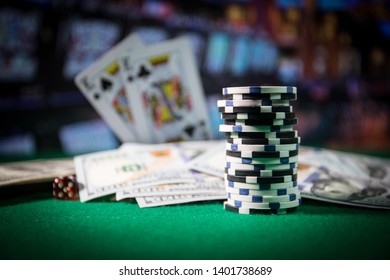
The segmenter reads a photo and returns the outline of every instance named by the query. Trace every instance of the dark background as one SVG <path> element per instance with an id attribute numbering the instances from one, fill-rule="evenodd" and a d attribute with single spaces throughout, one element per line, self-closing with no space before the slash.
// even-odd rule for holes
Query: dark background
<path id="1" fill-rule="evenodd" d="M 297 128 L 304 144 L 340 149 L 390 152 L 390 81 L 389 77 L 390 23 L 390 1 L 360 0 L 327 0 L 231 1 L 224 0 L 176 1 L 86 0 L 82 1 L 49 0 L 3 1 L 0 7 L 0 157 L 33 156 L 49 153 L 75 154 L 117 147 L 120 143 L 75 86 L 72 78 L 130 32 L 137 32 L 146 45 L 185 34 L 189 35 L 193 44 L 208 104 L 210 119 L 216 138 L 221 137 L 218 131 L 219 116 L 216 106 L 222 87 L 242 85 L 294 85 L 298 87 L 298 100 L 294 103 L 299 122 Z"/>

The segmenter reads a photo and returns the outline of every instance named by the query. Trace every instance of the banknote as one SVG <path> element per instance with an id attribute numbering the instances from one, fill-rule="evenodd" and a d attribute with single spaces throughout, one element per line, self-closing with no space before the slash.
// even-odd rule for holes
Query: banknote
<path id="1" fill-rule="evenodd" d="M 339 172 L 335 172 L 324 167 L 313 166 L 300 163 L 298 171 L 298 186 L 301 192 L 301 197 L 319 200 L 329 202 L 364 207 L 375 208 L 390 209 L 390 182 L 380 181 L 373 179 L 362 179 L 361 177 L 345 176 Z"/>
<path id="2" fill-rule="evenodd" d="M 133 188 L 129 188 L 121 190 L 116 193 L 116 200 L 122 200 L 122 199 L 139 197 L 148 196 L 156 196 L 189 194 L 224 193 L 225 191 L 224 180 L 205 175 L 205 180 L 190 183 L 170 184 L 166 184 L 155 186 L 149 187 Z"/>
<path id="3" fill-rule="evenodd" d="M 0 187 L 2 187 L 19 184 L 35 183 L 49 181 L 51 182 L 55 177 L 60 176 L 64 176 L 74 174 L 75 171 L 72 159 L 43 159 L 39 160 L 35 160 L 6 163 L 0 164 Z"/>
<path id="4" fill-rule="evenodd" d="M 168 147 L 161 145 L 136 145 L 120 149 L 77 156 L 74 158 L 74 162 L 79 186 L 79 191 L 80 201 L 84 202 L 95 198 L 115 193 L 121 189 L 133 187 L 146 187 L 155 185 L 177 183 L 184 183 L 191 182 L 195 180 L 192 172 L 187 169 L 178 149 L 174 147 Z"/>
<path id="5" fill-rule="evenodd" d="M 205 173 L 214 176 L 224 178 L 224 169 L 226 160 L 225 157 L 225 153 L 226 149 L 225 145 L 226 141 L 222 140 L 223 141 L 216 141 L 211 148 L 207 149 L 204 153 L 191 160 L 188 164 L 188 166 L 190 169 Z"/>
<path id="6" fill-rule="evenodd" d="M 348 153 L 326 149 L 314 148 L 303 146 L 299 152 L 299 163 L 320 167 L 323 167 L 332 172 L 332 174 L 338 173 L 344 177 L 352 177 L 370 181 L 386 182 L 390 182 L 390 161 L 385 159 L 365 155 Z"/>
<path id="7" fill-rule="evenodd" d="M 222 200 L 226 199 L 226 195 L 225 191 L 220 193 L 210 194 L 184 194 L 170 195 L 150 196 L 136 197 L 136 200 L 140 208 L 152 207 L 170 205 L 177 204 L 181 204 L 193 202 L 205 201 L 218 200 Z"/>

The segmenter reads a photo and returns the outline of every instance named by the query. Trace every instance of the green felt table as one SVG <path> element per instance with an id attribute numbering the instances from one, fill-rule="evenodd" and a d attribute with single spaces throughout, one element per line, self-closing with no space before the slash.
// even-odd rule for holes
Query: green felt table
<path id="1" fill-rule="evenodd" d="M 223 210 L 222 201 L 140 209 L 137 204 L 129 202 L 95 202 L 81 203 L 77 201 L 58 201 L 51 196 L 50 191 L 41 190 L 24 195 L 3 196 L 0 201 L 0 259 L 180 259 L 199 260 L 223 259 L 390 259 L 390 211 L 369 209 L 338 205 L 304 199 L 303 204 L 295 213 L 284 215 L 240 215 Z"/>

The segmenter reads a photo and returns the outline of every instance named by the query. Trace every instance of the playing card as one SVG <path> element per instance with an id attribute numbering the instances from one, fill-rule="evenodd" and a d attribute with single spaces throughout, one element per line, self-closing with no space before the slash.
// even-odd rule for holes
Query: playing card
<path id="1" fill-rule="evenodd" d="M 145 121 L 139 124 L 138 131 L 148 131 L 151 143 L 160 143 L 187 140 L 205 140 L 211 138 L 211 131 L 208 119 L 205 99 L 194 57 L 189 40 L 183 37 L 152 45 L 142 50 L 135 50 L 123 56 L 121 60 L 123 80 L 125 81 L 128 97 L 137 112 Z"/>
<path id="2" fill-rule="evenodd" d="M 76 76 L 75 83 L 81 91 L 122 142 L 128 141 L 133 142 L 139 140 L 134 124 L 138 121 L 136 116 L 133 111 L 120 75 L 120 65 L 118 59 L 123 54 L 142 46 L 142 43 L 136 34 L 131 34 L 122 41 L 89 67 Z"/>

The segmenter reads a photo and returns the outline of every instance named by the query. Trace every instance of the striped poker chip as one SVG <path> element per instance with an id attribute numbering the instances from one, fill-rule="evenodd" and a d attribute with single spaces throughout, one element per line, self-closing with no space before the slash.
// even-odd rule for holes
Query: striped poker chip
<path id="1" fill-rule="evenodd" d="M 226 180 L 236 182 L 243 183 L 262 184 L 266 184 L 283 183 L 297 180 L 297 175 L 276 176 L 268 177 L 248 176 L 236 176 L 225 174 L 225 176 Z"/>
<path id="2" fill-rule="evenodd" d="M 255 120 L 250 119 L 246 119 L 240 120 L 242 119 L 230 120 L 224 120 L 224 124 L 229 125 L 239 125 L 260 126 L 264 125 L 269 126 L 277 126 L 292 125 L 296 125 L 298 122 L 297 118 L 292 118 L 294 119 L 253 119 Z"/>
<path id="3" fill-rule="evenodd" d="M 289 131 L 293 131 L 294 129 L 293 125 L 273 126 L 269 126 L 263 125 L 265 126 L 258 126 L 238 125 L 228 125 L 223 124 L 219 125 L 219 131 L 222 132 L 274 132 Z"/>
<path id="4" fill-rule="evenodd" d="M 221 118 L 225 120 L 266 120 L 285 119 L 291 119 L 295 118 L 295 113 L 283 112 L 273 112 L 269 113 L 221 113 Z"/>
<path id="5" fill-rule="evenodd" d="M 225 178 L 225 186 L 231 188 L 239 188 L 255 190 L 262 191 L 273 190 L 286 189 L 293 188 L 298 186 L 297 181 L 293 181 L 281 183 L 244 183 L 240 182 L 230 181 Z M 225 177 L 227 176 L 226 174 Z"/>
<path id="6" fill-rule="evenodd" d="M 248 202 L 244 202 L 237 200 L 227 198 L 227 203 L 233 206 L 240 208 L 262 209 L 281 209 L 288 208 L 297 207 L 301 205 L 301 199 L 300 197 L 293 201 L 283 202 L 266 202 L 262 203 Z"/>
<path id="7" fill-rule="evenodd" d="M 262 159 L 271 158 L 276 158 L 293 157 L 298 155 L 298 149 L 294 150 L 288 151 L 234 151 L 226 150 L 226 155 L 231 157 L 244 158 L 254 158 L 252 159 L 258 158 Z"/>
<path id="8" fill-rule="evenodd" d="M 245 170 L 229 168 L 225 168 L 225 173 L 229 175 L 238 176 L 250 176 L 265 177 L 280 176 L 293 175 L 297 174 L 297 169 L 291 169 L 271 170 Z"/>
<path id="9" fill-rule="evenodd" d="M 285 202 L 294 201 L 300 198 L 300 194 L 292 194 L 276 196 L 255 195 L 241 195 L 233 194 L 228 192 L 227 194 L 227 198 L 230 199 L 237 201 L 246 202 L 258 203 L 277 202 Z"/>
<path id="10" fill-rule="evenodd" d="M 255 171 L 264 170 L 280 170 L 293 169 L 297 168 L 298 164 L 297 163 L 281 164 L 247 164 L 235 163 L 227 161 L 226 160 L 225 168 L 229 168 L 241 170 Z"/>
<path id="11" fill-rule="evenodd" d="M 273 132 L 225 132 L 225 136 L 227 137 L 236 139 L 237 138 L 250 138 L 257 139 L 278 138 L 293 138 L 298 137 L 298 132 L 295 130 L 291 131 Z"/>
<path id="12" fill-rule="evenodd" d="M 290 102 L 282 100 L 277 100 L 271 101 L 273 100 L 218 100 L 217 103 L 217 107 L 241 107 L 262 106 L 290 106 Z"/>
<path id="13" fill-rule="evenodd" d="M 278 93 L 282 94 L 283 93 L 289 94 L 293 93 L 297 94 L 297 88 L 292 86 L 243 86 L 239 87 L 225 87 L 221 90 L 223 95 L 230 94 L 261 94 Z"/>
<path id="14" fill-rule="evenodd" d="M 298 156 L 286 157 L 265 158 L 246 158 L 231 156 L 226 155 L 226 160 L 233 163 L 248 164 L 268 164 L 266 165 L 273 164 L 283 164 L 296 163 L 298 160 Z"/>
<path id="15" fill-rule="evenodd" d="M 243 152 L 247 151 L 252 152 L 276 152 L 287 151 L 298 150 L 300 145 L 298 144 L 284 144 L 278 145 L 270 144 L 260 145 L 262 144 L 255 145 L 235 144 L 226 143 L 226 150 L 233 151 L 238 151 Z"/>
<path id="16" fill-rule="evenodd" d="M 240 207 L 236 207 L 231 205 L 227 202 L 225 201 L 223 205 L 224 209 L 229 212 L 240 214 L 255 215 L 273 215 L 271 214 L 281 215 L 295 212 L 297 208 L 297 207 L 286 208 L 278 209 L 257 209 Z"/>
<path id="17" fill-rule="evenodd" d="M 245 188 L 229 187 L 226 182 L 226 186 L 225 189 L 227 193 L 229 193 L 244 196 L 248 195 L 252 196 L 256 195 L 263 196 L 279 196 L 291 194 L 300 194 L 300 191 L 298 187 L 283 188 L 277 189 L 264 190 L 252 189 Z"/>
<path id="18" fill-rule="evenodd" d="M 271 101 L 275 100 L 286 101 L 293 100 L 297 100 L 297 94 L 291 93 L 274 93 L 270 94 L 231 94 L 223 95 L 224 100 L 271 100 Z"/>
<path id="19" fill-rule="evenodd" d="M 288 144 L 300 144 L 300 137 L 296 137 L 294 138 L 258 138 L 260 139 L 252 138 L 228 138 L 226 139 L 228 143 L 232 144 L 249 145 L 262 145 L 271 144 L 275 145 Z"/>
<path id="20" fill-rule="evenodd" d="M 237 107 L 233 107 L 229 106 L 227 107 L 220 107 L 219 106 L 218 111 L 222 113 L 262 113 L 283 112 L 292 112 L 293 110 L 292 106 L 249 106 L 243 107 L 245 106 Z"/>

